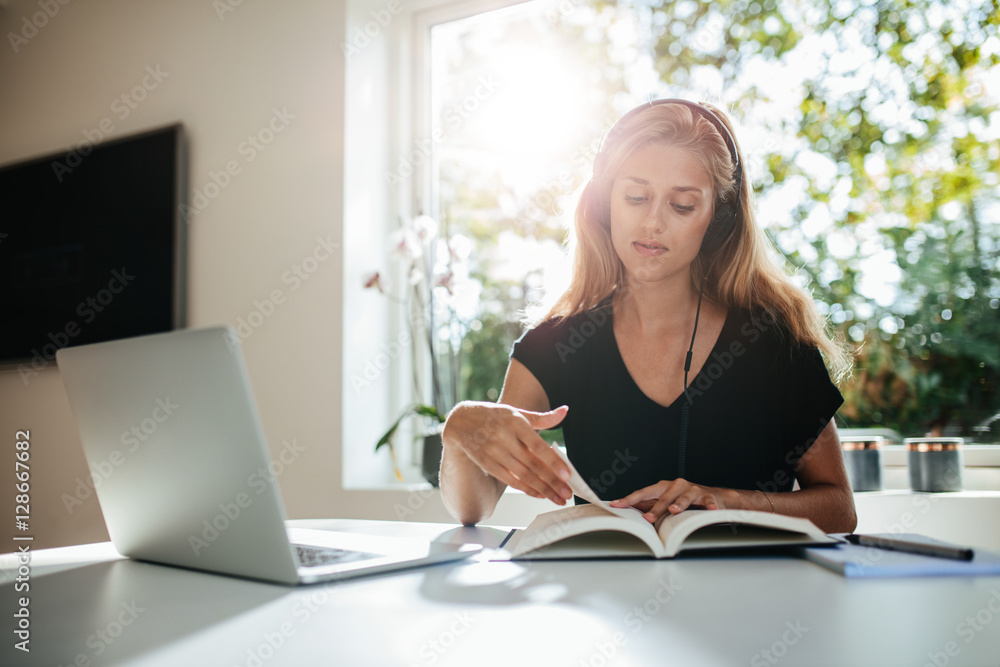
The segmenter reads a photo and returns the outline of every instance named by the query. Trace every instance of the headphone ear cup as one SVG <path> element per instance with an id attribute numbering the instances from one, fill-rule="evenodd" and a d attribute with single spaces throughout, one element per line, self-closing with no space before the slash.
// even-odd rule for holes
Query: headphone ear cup
<path id="1" fill-rule="evenodd" d="M 717 208 L 703 238 L 702 244 L 699 253 L 704 257 L 709 257 L 719 249 L 732 233 L 735 228 L 736 218 L 736 209 L 730 202 L 726 202 Z"/>
<path id="2" fill-rule="evenodd" d="M 581 193 L 581 199 L 585 208 L 587 220 L 596 221 L 600 221 L 605 224 L 609 219 L 609 211 L 610 205 L 606 198 L 601 195 L 600 186 L 596 179 L 592 178 L 584 187 Z"/>

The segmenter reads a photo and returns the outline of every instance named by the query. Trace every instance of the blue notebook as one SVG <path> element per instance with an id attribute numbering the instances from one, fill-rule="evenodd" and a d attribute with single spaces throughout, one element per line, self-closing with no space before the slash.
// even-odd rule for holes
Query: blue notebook
<path id="1" fill-rule="evenodd" d="M 976 548 L 973 560 L 965 561 L 921 555 L 851 544 L 846 541 L 834 547 L 807 547 L 802 549 L 803 556 L 811 561 L 850 578 L 876 578 L 922 576 L 961 575 L 973 576 L 1000 575 L 1000 553 Z M 948 544 L 922 535 L 905 534 L 882 534 L 877 537 L 892 537 L 928 543 Z M 844 536 L 836 534 L 832 537 L 840 538 Z"/>

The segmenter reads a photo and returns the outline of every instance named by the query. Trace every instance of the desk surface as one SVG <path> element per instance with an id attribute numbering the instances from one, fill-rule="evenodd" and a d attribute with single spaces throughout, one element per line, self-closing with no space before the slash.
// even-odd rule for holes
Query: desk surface
<path id="1" fill-rule="evenodd" d="M 12 611 L 16 608 L 10 557 L 6 557 L 0 609 L 4 618 L 0 665 L 92 665 L 269 667 L 284 665 L 541 665 L 602 666 L 676 665 L 685 667 L 751 665 L 968 665 L 1000 667 L 1000 577 L 848 580 L 808 562 L 784 556 L 702 557 L 663 561 L 547 562 L 524 563 L 471 561 L 311 587 L 290 588 L 121 559 L 109 543 L 36 551 L 31 565 L 31 654 L 14 650 Z M 488 528 L 465 529 L 447 525 L 346 520 L 294 521 L 295 526 L 496 544 L 505 531 Z"/>

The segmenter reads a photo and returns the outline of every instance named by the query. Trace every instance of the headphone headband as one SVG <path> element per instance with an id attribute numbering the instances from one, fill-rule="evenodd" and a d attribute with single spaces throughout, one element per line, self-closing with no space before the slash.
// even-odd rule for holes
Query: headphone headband
<path id="1" fill-rule="evenodd" d="M 690 108 L 713 125 L 722 137 L 729 151 L 733 166 L 733 177 L 735 181 L 735 194 L 734 201 L 723 202 L 717 209 L 703 240 L 701 252 L 707 255 L 713 253 L 725 240 L 735 227 L 742 187 L 742 166 L 734 138 L 728 128 L 714 112 L 701 104 L 679 98 L 663 98 L 649 101 L 632 109 L 622 116 L 611 128 L 605 136 L 594 160 L 594 176 L 604 173 L 608 141 L 613 141 L 615 134 L 621 132 L 623 126 L 631 118 L 651 107 L 666 104 L 678 104 Z"/>
<path id="2" fill-rule="evenodd" d="M 595 160 L 595 173 L 599 162 L 603 160 L 608 144 L 616 133 L 620 132 L 622 127 L 628 120 L 651 107 L 666 104 L 680 104 L 693 110 L 711 123 L 721 135 L 729 151 L 734 167 L 734 177 L 742 168 L 734 139 L 729 130 L 713 111 L 701 104 L 680 98 L 662 98 L 648 101 L 632 109 L 619 118 L 609 130 L 602 141 Z M 738 184 L 741 179 L 736 179 Z"/>

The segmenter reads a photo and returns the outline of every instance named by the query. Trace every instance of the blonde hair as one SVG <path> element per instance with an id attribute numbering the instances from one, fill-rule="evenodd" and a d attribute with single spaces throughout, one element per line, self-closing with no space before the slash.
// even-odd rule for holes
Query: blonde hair
<path id="1" fill-rule="evenodd" d="M 699 159 L 712 181 L 716 210 L 730 203 L 737 190 L 734 178 L 735 167 L 726 141 L 712 122 L 682 103 L 654 104 L 623 118 L 609 134 L 595 159 L 594 175 L 582 190 L 574 218 L 574 247 L 573 273 L 570 285 L 543 319 L 564 318 L 593 309 L 625 286 L 624 267 L 612 244 L 610 218 L 610 192 L 615 174 L 627 158 L 639 149 L 652 144 L 666 144 L 689 150 Z M 756 220 L 751 186 L 745 167 L 742 172 L 733 230 L 713 254 L 706 271 L 706 259 L 700 255 L 692 265 L 692 280 L 699 284 L 705 280 L 705 295 L 723 306 L 767 311 L 797 343 L 819 348 L 836 382 L 850 375 L 852 361 L 842 342 L 833 338 L 809 293 L 795 285 L 777 260 L 777 251 Z M 702 103 L 721 121 L 735 140 L 732 124 L 722 110 Z M 741 164 L 745 164 L 738 142 L 735 147 Z"/>

